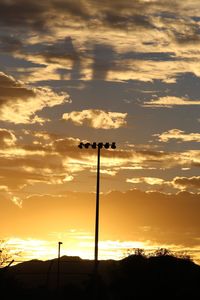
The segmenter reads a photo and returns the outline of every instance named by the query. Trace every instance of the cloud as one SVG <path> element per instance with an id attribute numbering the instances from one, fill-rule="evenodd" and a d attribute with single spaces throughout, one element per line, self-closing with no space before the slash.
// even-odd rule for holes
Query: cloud
<path id="1" fill-rule="evenodd" d="M 154 134 L 154 136 L 157 136 L 160 142 L 167 142 L 171 140 L 172 139 L 178 140 L 184 142 L 200 142 L 200 134 L 198 133 L 188 133 L 188 134 L 181 130 L 177 129 L 171 129 L 171 130 L 164 132 L 161 134 Z"/>
<path id="2" fill-rule="evenodd" d="M 4 53 L 11 52 L 19 59 L 23 60 L 22 66 L 18 71 L 23 78 L 27 78 L 32 82 L 44 80 L 74 79 L 91 80 L 95 79 L 114 81 L 130 80 L 152 81 L 157 79 L 166 82 L 175 82 L 180 73 L 190 72 L 200 77 L 199 53 L 196 49 L 196 45 L 200 42 L 198 31 L 199 26 L 197 10 L 200 6 L 197 2 L 195 10 L 192 1 L 183 4 L 179 1 L 173 1 L 173 6 L 163 1 L 120 1 L 101 1 L 79 0 L 75 1 L 69 0 L 48 0 L 41 3 L 31 0 L 27 4 L 26 0 L 0 1 L 0 23 L 3 29 L 3 41 L 0 47 Z M 23 69 L 25 61 L 30 63 Z M 19 41 L 19 35 L 24 37 Z"/>
<path id="3" fill-rule="evenodd" d="M 20 51 L 23 45 L 23 42 L 19 39 L 13 36 L 8 36 L 4 35 L 0 37 L 0 51 L 7 54 L 10 53 L 14 53 Z"/>
<path id="4" fill-rule="evenodd" d="M 78 111 L 74 111 L 70 113 L 65 113 L 62 118 L 67 121 L 71 121 L 76 125 L 80 126 L 85 124 L 89 127 L 91 127 L 97 129 L 116 129 L 122 127 L 126 125 L 126 121 L 127 113 L 111 112 L 106 112 L 102 110 L 94 109 L 90 109 L 88 110 Z"/>
<path id="5" fill-rule="evenodd" d="M 191 177 L 176 177 L 171 180 L 165 180 L 161 178 L 155 177 L 141 177 L 127 178 L 125 182 L 130 183 L 134 185 L 134 186 L 138 184 L 146 184 L 150 186 L 154 186 L 156 185 L 161 186 L 162 189 L 163 187 L 162 191 L 164 191 L 164 187 L 176 189 L 181 190 L 186 190 L 191 192 L 193 191 L 198 192 L 198 191 L 200 188 L 200 176 L 195 176 Z"/>
<path id="6" fill-rule="evenodd" d="M 181 46 L 179 47 L 194 45 L 194 44 L 198 44 L 200 42 L 199 35 L 199 24 L 197 20 L 195 20 L 194 15 L 194 10 L 192 14 L 191 4 L 189 13 L 187 13 L 185 9 L 180 5 L 180 10 L 182 10 L 181 13 L 176 15 L 172 13 L 171 14 L 170 16 L 162 18 L 162 26 L 166 27 L 167 28 L 167 32 L 170 38 L 175 41 L 176 45 Z"/>
<path id="7" fill-rule="evenodd" d="M 145 150 L 141 151 L 137 150 L 138 151 L 128 151 L 127 153 L 127 157 L 124 156 L 124 158 L 121 162 L 121 166 L 126 167 L 134 167 L 138 166 L 143 168 L 144 169 L 170 169 L 176 167 L 185 167 L 190 168 L 193 166 L 199 167 L 200 165 L 200 155 L 199 157 L 200 151 L 198 150 L 191 150 L 179 152 L 173 151 L 175 152 L 163 151 Z M 119 155 L 114 150 L 113 155 Z"/>
<path id="8" fill-rule="evenodd" d="M 22 124 L 38 123 L 45 122 L 35 114 L 46 107 L 52 107 L 61 104 L 69 102 L 69 94 L 65 93 L 58 94 L 54 92 L 50 88 L 42 87 L 33 88 L 26 85 L 22 82 L 16 80 L 12 77 L 0 72 L 0 115 L 1 121 L 5 121 L 17 124 L 24 123 Z"/>
<path id="9" fill-rule="evenodd" d="M 185 98 L 181 98 L 173 96 L 168 96 L 164 97 L 160 97 L 159 99 L 155 100 L 154 99 L 150 101 L 146 102 L 145 101 L 143 107 L 165 107 L 170 108 L 174 106 L 183 106 L 196 105 L 200 105 L 200 100 L 190 100 Z"/>
<path id="10" fill-rule="evenodd" d="M 84 74 L 81 74 L 88 71 L 86 70 L 88 62 L 84 49 L 82 49 L 83 45 L 77 45 L 77 41 L 71 38 L 66 32 L 65 36 L 60 38 L 55 36 L 54 40 L 48 40 L 40 38 L 38 41 L 30 42 L 29 50 L 28 52 L 26 47 L 19 52 L 14 55 L 18 58 L 24 61 L 28 61 L 30 65 L 26 68 L 24 68 L 24 74 L 22 73 L 22 78 L 28 78 L 29 81 L 34 82 L 50 80 L 71 80 L 84 78 Z M 91 58 L 88 59 L 91 61 Z"/>
<path id="11" fill-rule="evenodd" d="M 21 136 L 17 138 L 16 137 L 13 132 L 5 129 L 0 129 L 0 166 L 1 164 L 0 173 L 0 186 L 6 186 L 6 192 L 11 194 L 17 198 L 24 198 L 23 188 L 33 186 L 39 183 L 45 185 L 60 185 L 65 183 L 65 182 L 73 180 L 72 170 L 70 168 L 65 162 L 66 157 L 68 158 L 80 157 L 77 147 L 81 140 L 70 138 L 60 139 L 55 135 L 48 134 L 44 132 L 26 132 L 25 137 Z M 24 142 L 27 138 L 31 141 L 28 144 Z"/>
<path id="12" fill-rule="evenodd" d="M 175 177 L 172 182 L 174 186 L 180 189 L 184 189 L 193 188 L 200 189 L 200 176 L 194 176 L 192 177 Z"/>
<path id="13" fill-rule="evenodd" d="M 66 76 L 70 76 L 71 79 L 79 79 L 81 75 L 81 71 L 82 57 L 82 52 L 75 47 L 72 39 L 69 35 L 67 37 L 55 40 L 51 42 L 47 42 L 39 43 L 34 44 L 33 50 L 29 54 L 25 54 L 21 53 L 21 57 L 25 57 L 23 58 L 34 62 L 38 62 L 41 66 L 40 69 L 45 67 L 45 71 L 48 65 L 52 67 L 52 71 L 60 75 L 60 79 L 64 79 Z"/>
<path id="14" fill-rule="evenodd" d="M 66 153 L 68 157 L 79 157 L 80 155 L 79 149 L 78 146 L 80 143 L 80 139 L 78 138 L 68 137 L 64 137 L 66 138 L 57 138 L 53 140 L 52 144 L 50 144 L 55 152 L 60 154 L 66 156 Z"/>
<path id="15" fill-rule="evenodd" d="M 17 140 L 15 136 L 12 131 L 4 128 L 0 128 L 0 145 L 1 149 L 4 148 L 10 147 L 15 145 Z"/>
<path id="16" fill-rule="evenodd" d="M 142 29 L 150 29 L 154 28 L 154 23 L 153 25 L 152 19 L 148 14 L 148 10 L 147 5 L 140 1 L 134 1 L 134 3 L 132 3 L 125 1 L 120 3 L 118 0 L 113 6 L 113 2 L 109 1 L 108 2 L 104 1 L 103 2 L 100 3 L 102 4 L 95 7 L 100 9 L 99 16 L 99 18 L 104 25 L 105 27 L 109 27 L 113 29 L 119 30 L 126 30 L 135 27 L 133 28 Z M 143 14 L 141 14 L 141 10 L 143 10 Z"/>
<path id="17" fill-rule="evenodd" d="M 20 197 L 15 196 L 9 189 L 9 187 L 5 185 L 0 185 L 0 192 L 1 202 L 7 201 L 7 202 L 11 202 L 21 208 L 22 202 L 20 198 Z M 8 205 L 5 203 L 4 203 L 6 207 Z"/>
<path id="18" fill-rule="evenodd" d="M 93 52 L 92 79 L 97 80 L 106 80 L 107 78 L 108 72 L 109 72 L 113 69 L 115 69 L 115 60 L 114 62 L 115 56 L 115 52 L 112 47 L 111 45 L 97 44 L 93 46 Z"/>
<path id="19" fill-rule="evenodd" d="M 48 0 L 40 3 L 30 0 L 27 6 L 26 0 L 14 0 L 12 1 L 1 1 L 0 6 L 0 19 L 2 25 L 11 26 L 25 26 L 38 31 L 47 30 L 49 24 L 54 24 L 54 20 L 59 21 L 59 18 L 66 17 L 80 22 L 82 21 L 94 24 L 96 20 L 100 23 L 107 27 L 115 28 L 125 30 L 131 26 L 146 27 L 144 28 L 152 27 L 151 19 L 148 14 L 152 6 L 147 2 L 137 0 L 132 3 L 125 1 L 123 3 L 119 1 L 115 1 L 114 6 L 112 1 L 100 1 L 102 2 L 86 0 L 85 1 L 79 0 L 75 2 L 72 0 Z M 154 8 L 158 4 L 155 2 Z M 162 5 L 166 8 L 166 5 Z"/>
<path id="20" fill-rule="evenodd" d="M 140 178 L 134 177 L 136 178 L 126 179 L 126 182 L 131 183 L 137 184 L 140 183 L 145 183 L 151 185 L 162 185 L 166 182 L 163 179 L 155 177 L 138 177 Z"/>
<path id="21" fill-rule="evenodd" d="M 89 179 L 96 169 L 96 152 L 91 149 L 80 150 L 78 146 L 80 142 L 80 138 L 70 137 L 65 137 L 43 131 L 30 131 L 26 130 L 19 133 L 2 128 L 0 131 L 0 186 L 5 187 L 4 191 L 11 199 L 19 199 L 15 202 L 20 203 L 32 190 L 46 191 L 47 189 L 54 193 L 59 189 L 65 189 L 70 180 L 75 187 L 78 185 L 80 189 L 84 188 L 93 190 L 94 187 L 87 183 L 87 187 L 82 185 L 84 180 L 82 175 L 86 173 Z M 138 169 L 157 170 L 169 169 L 175 167 L 188 168 L 200 166 L 199 151 L 193 150 L 182 152 L 169 152 L 150 150 L 126 150 L 119 148 L 113 150 L 108 150 L 102 149 L 101 156 L 101 165 L 102 173 L 113 176 L 112 178 L 117 175 L 119 180 L 124 180 L 122 172 Z M 167 182 L 157 177 L 147 177 L 133 178 L 128 181 L 134 183 L 139 183 L 152 186 L 157 185 L 166 185 Z M 177 188 L 174 185 L 166 186 L 172 189 Z"/>

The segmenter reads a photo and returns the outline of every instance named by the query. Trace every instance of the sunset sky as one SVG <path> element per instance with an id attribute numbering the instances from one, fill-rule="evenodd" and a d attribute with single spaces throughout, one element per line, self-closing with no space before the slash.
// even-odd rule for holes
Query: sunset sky
<path id="1" fill-rule="evenodd" d="M 200 256 L 200 149 L 200 0 L 194 0 L 41 0 L 0 0 L 0 221 L 0 239 L 6 239 L 10 248 L 23 250 L 23 259 L 34 258 L 56 257 L 58 241 L 63 241 L 62 254 L 93 258 L 97 152 L 93 149 L 78 149 L 79 142 L 116 142 L 117 149 L 101 150 L 100 243 L 100 258 L 120 258 L 127 248 L 149 248 L 164 247 L 177 250 L 188 250 L 195 258 Z"/>

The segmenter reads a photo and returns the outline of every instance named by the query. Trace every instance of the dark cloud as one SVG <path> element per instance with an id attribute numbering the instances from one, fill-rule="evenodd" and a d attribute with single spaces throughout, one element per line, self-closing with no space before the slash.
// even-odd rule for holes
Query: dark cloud
<path id="1" fill-rule="evenodd" d="M 12 99 L 19 99 L 17 98 L 25 99 L 29 97 L 35 97 L 35 94 L 33 90 L 27 88 L 21 83 L 17 81 L 12 77 L 0 72 L 0 106 L 5 103 L 10 101 Z"/>
<path id="2" fill-rule="evenodd" d="M 79 60 L 79 57 L 77 52 L 73 44 L 72 38 L 70 37 L 66 37 L 65 39 L 57 40 L 55 44 L 51 43 L 53 44 L 44 45 L 46 44 L 41 45 L 42 48 L 41 51 L 33 53 L 42 56 L 45 58 L 46 62 L 54 62 L 55 59 L 69 59 L 73 61 L 78 60 Z M 35 47 L 38 47 L 36 44 Z"/>
<path id="3" fill-rule="evenodd" d="M 76 158 L 80 158 L 82 153 L 78 147 L 80 140 L 78 139 L 72 138 L 68 137 L 70 138 L 62 138 L 54 140 L 52 144 L 52 147 L 57 153 L 62 155 L 65 156 L 67 155 L 69 157 Z M 86 150 L 85 154 L 88 153 Z"/>
<path id="4" fill-rule="evenodd" d="M 59 63 L 62 65 L 66 61 L 66 65 L 69 60 L 72 64 L 70 71 L 67 69 L 62 68 L 57 70 L 57 73 L 61 75 L 61 79 L 66 74 L 70 74 L 72 80 L 75 79 L 79 79 L 81 75 L 81 60 L 84 53 L 79 52 L 74 45 L 73 42 L 72 38 L 69 36 L 64 39 L 57 40 L 55 43 L 43 44 L 35 44 L 34 47 L 31 52 L 31 55 L 36 56 L 42 57 L 43 58 L 45 63 L 50 64 L 55 64 Z"/>
<path id="5" fill-rule="evenodd" d="M 88 18 L 87 10 L 86 6 L 83 1 L 79 0 L 78 1 L 66 0 L 47 0 L 39 2 L 38 1 L 30 0 L 28 2 L 25 0 L 18 0 L 8 1 L 0 1 L 0 24 L 7 27 L 15 27 L 13 26 L 21 27 L 25 26 L 34 30 L 39 31 L 48 31 L 52 28 L 47 27 L 52 22 L 59 19 L 63 15 L 74 18 L 84 19 Z"/>
<path id="6" fill-rule="evenodd" d="M 149 17 L 144 15 L 140 15 L 139 13 L 133 15 L 129 13 L 128 15 L 120 14 L 119 11 L 109 11 L 105 12 L 104 10 L 102 18 L 102 23 L 107 26 L 113 28 L 120 29 L 124 30 L 129 29 L 132 27 L 138 27 L 147 29 L 150 28 L 154 28 L 154 26 L 151 21 Z"/>
<path id="7" fill-rule="evenodd" d="M 171 18 L 172 23 L 174 23 L 173 29 L 172 27 L 170 33 L 173 37 L 173 38 L 178 44 L 183 45 L 188 44 L 199 43 L 200 41 L 200 29 L 199 22 L 196 22 L 191 19 L 193 18 L 186 18 L 182 17 L 176 18 L 175 17 L 174 15 L 172 20 Z"/>
<path id="8" fill-rule="evenodd" d="M 50 88 L 44 88 L 40 87 L 36 88 L 30 87 L 24 83 L 20 81 L 15 80 L 12 76 L 9 76 L 4 73 L 0 72 L 0 116 L 2 121 L 6 121 L 16 123 L 29 123 L 42 122 L 45 121 L 35 115 L 36 112 L 41 110 L 45 107 L 50 107 L 68 102 L 69 98 L 69 95 L 65 93 L 57 94 L 53 92 Z M 26 109 L 23 107 L 26 106 Z"/>
<path id="9" fill-rule="evenodd" d="M 21 27 L 26 26 L 31 27 L 38 30 L 42 30 L 46 21 L 46 15 L 48 6 L 47 5 L 48 1 L 44 1 L 40 2 L 36 1 L 32 1 L 32 0 L 27 3 L 27 1 L 25 0 L 18 0 L 8 1 L 4 0 L 6 1 L 0 1 L 0 24 L 3 25 L 10 27 L 17 26 Z"/>
<path id="10" fill-rule="evenodd" d="M 95 44 L 93 50 L 93 57 L 94 61 L 92 66 L 93 72 L 92 79 L 95 80 L 105 80 L 108 73 L 110 71 L 114 69 L 115 69 L 115 53 L 112 47 L 108 45 L 100 44 Z"/>
<path id="11" fill-rule="evenodd" d="M 18 86 L 19 88 L 20 84 L 15 81 L 11 76 L 7 76 L 7 75 L 1 72 L 0 73 L 0 85 L 1 87 L 5 87 L 5 88 Z"/>
<path id="12" fill-rule="evenodd" d="M 88 24 L 94 25 L 97 20 L 104 26 L 126 30 L 128 28 L 137 26 L 146 28 L 153 28 L 154 26 L 150 17 L 152 11 L 156 11 L 159 7 L 160 10 L 165 9 L 169 9 L 170 5 L 163 2 L 161 4 L 156 1 L 152 3 L 144 2 L 138 0 L 130 2 L 131 1 L 103 1 L 79 0 L 75 1 L 71 0 L 48 0 L 39 2 L 31 0 L 27 1 L 23 0 L 15 0 L 11 1 L 0 1 L 0 24 L 10 27 L 15 26 L 27 26 L 32 28 L 32 29 L 40 31 L 44 29 L 46 30 L 50 29 L 47 25 L 64 17 L 69 18 L 69 27 L 71 25 L 70 20 L 77 20 L 86 22 Z"/>
<path id="13" fill-rule="evenodd" d="M 135 51 L 131 52 L 124 53 L 118 56 L 119 58 L 124 59 L 142 60 L 146 60 L 159 62 L 168 61 L 176 61 L 181 59 L 179 58 L 177 58 L 174 52 L 137 52 L 133 52 Z"/>
<path id="14" fill-rule="evenodd" d="M 189 178 L 187 177 L 178 177 L 174 178 L 173 183 L 175 185 L 179 186 L 183 188 L 195 188 L 200 189 L 200 176 L 194 176 Z"/>
<path id="15" fill-rule="evenodd" d="M 200 162 L 193 162 L 192 160 L 191 165 L 191 166 L 196 167 L 200 167 Z"/>
<path id="16" fill-rule="evenodd" d="M 66 12 L 68 15 L 80 18 L 80 19 L 87 20 L 91 15 L 88 8 L 88 1 L 82 0 L 75 1 L 73 0 L 54 0 L 56 1 L 51 1 L 52 3 L 52 7 L 53 7 L 55 11 L 60 11 L 61 13 Z"/>
<path id="17" fill-rule="evenodd" d="M 22 48 L 23 44 L 22 41 L 17 38 L 16 37 L 3 35 L 4 36 L 0 36 L 0 52 L 5 53 L 14 53 L 19 51 L 20 52 Z"/>

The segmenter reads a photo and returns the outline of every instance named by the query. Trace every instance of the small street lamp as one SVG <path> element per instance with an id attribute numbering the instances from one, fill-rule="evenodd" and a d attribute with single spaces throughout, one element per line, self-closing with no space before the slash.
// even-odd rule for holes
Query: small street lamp
<path id="1" fill-rule="evenodd" d="M 96 206 L 95 225 L 95 247 L 94 254 L 95 268 L 95 272 L 97 275 L 98 263 L 98 247 L 99 229 L 99 201 L 100 181 L 100 150 L 103 148 L 107 149 L 111 148 L 112 149 L 116 149 L 116 144 L 115 142 L 109 143 L 110 142 L 102 143 L 103 142 L 97 143 L 96 142 L 90 143 L 84 143 L 82 142 L 77 146 L 81 149 L 87 148 L 85 149 L 87 149 L 91 147 L 93 149 L 97 149 L 97 175 L 96 194 Z"/>

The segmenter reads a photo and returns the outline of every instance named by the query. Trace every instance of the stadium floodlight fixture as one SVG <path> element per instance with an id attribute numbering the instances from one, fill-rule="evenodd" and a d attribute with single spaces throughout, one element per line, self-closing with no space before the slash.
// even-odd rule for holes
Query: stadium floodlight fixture
<path id="1" fill-rule="evenodd" d="M 87 142 L 86 143 L 80 142 L 81 143 L 77 146 L 81 149 L 85 148 L 86 149 L 87 149 L 91 147 L 93 149 L 100 148 L 100 149 L 104 148 L 107 149 L 111 148 L 112 149 L 116 149 L 116 143 L 114 142 L 111 143 L 107 142 L 105 143 L 101 142 L 97 143 L 95 142 L 91 143 Z"/>
<path id="2" fill-rule="evenodd" d="M 93 149 L 97 149 L 97 176 L 96 195 L 96 206 L 95 225 L 95 245 L 94 256 L 95 268 L 95 272 L 97 275 L 98 263 L 98 247 L 99 229 L 99 201 L 100 181 L 100 150 L 104 148 L 107 149 L 111 148 L 112 149 L 116 149 L 116 143 L 114 142 L 111 143 L 107 142 L 106 143 L 100 142 L 95 142 L 91 143 L 87 142 L 79 142 L 81 143 L 77 146 L 81 149 L 87 149 L 91 148 Z"/>

